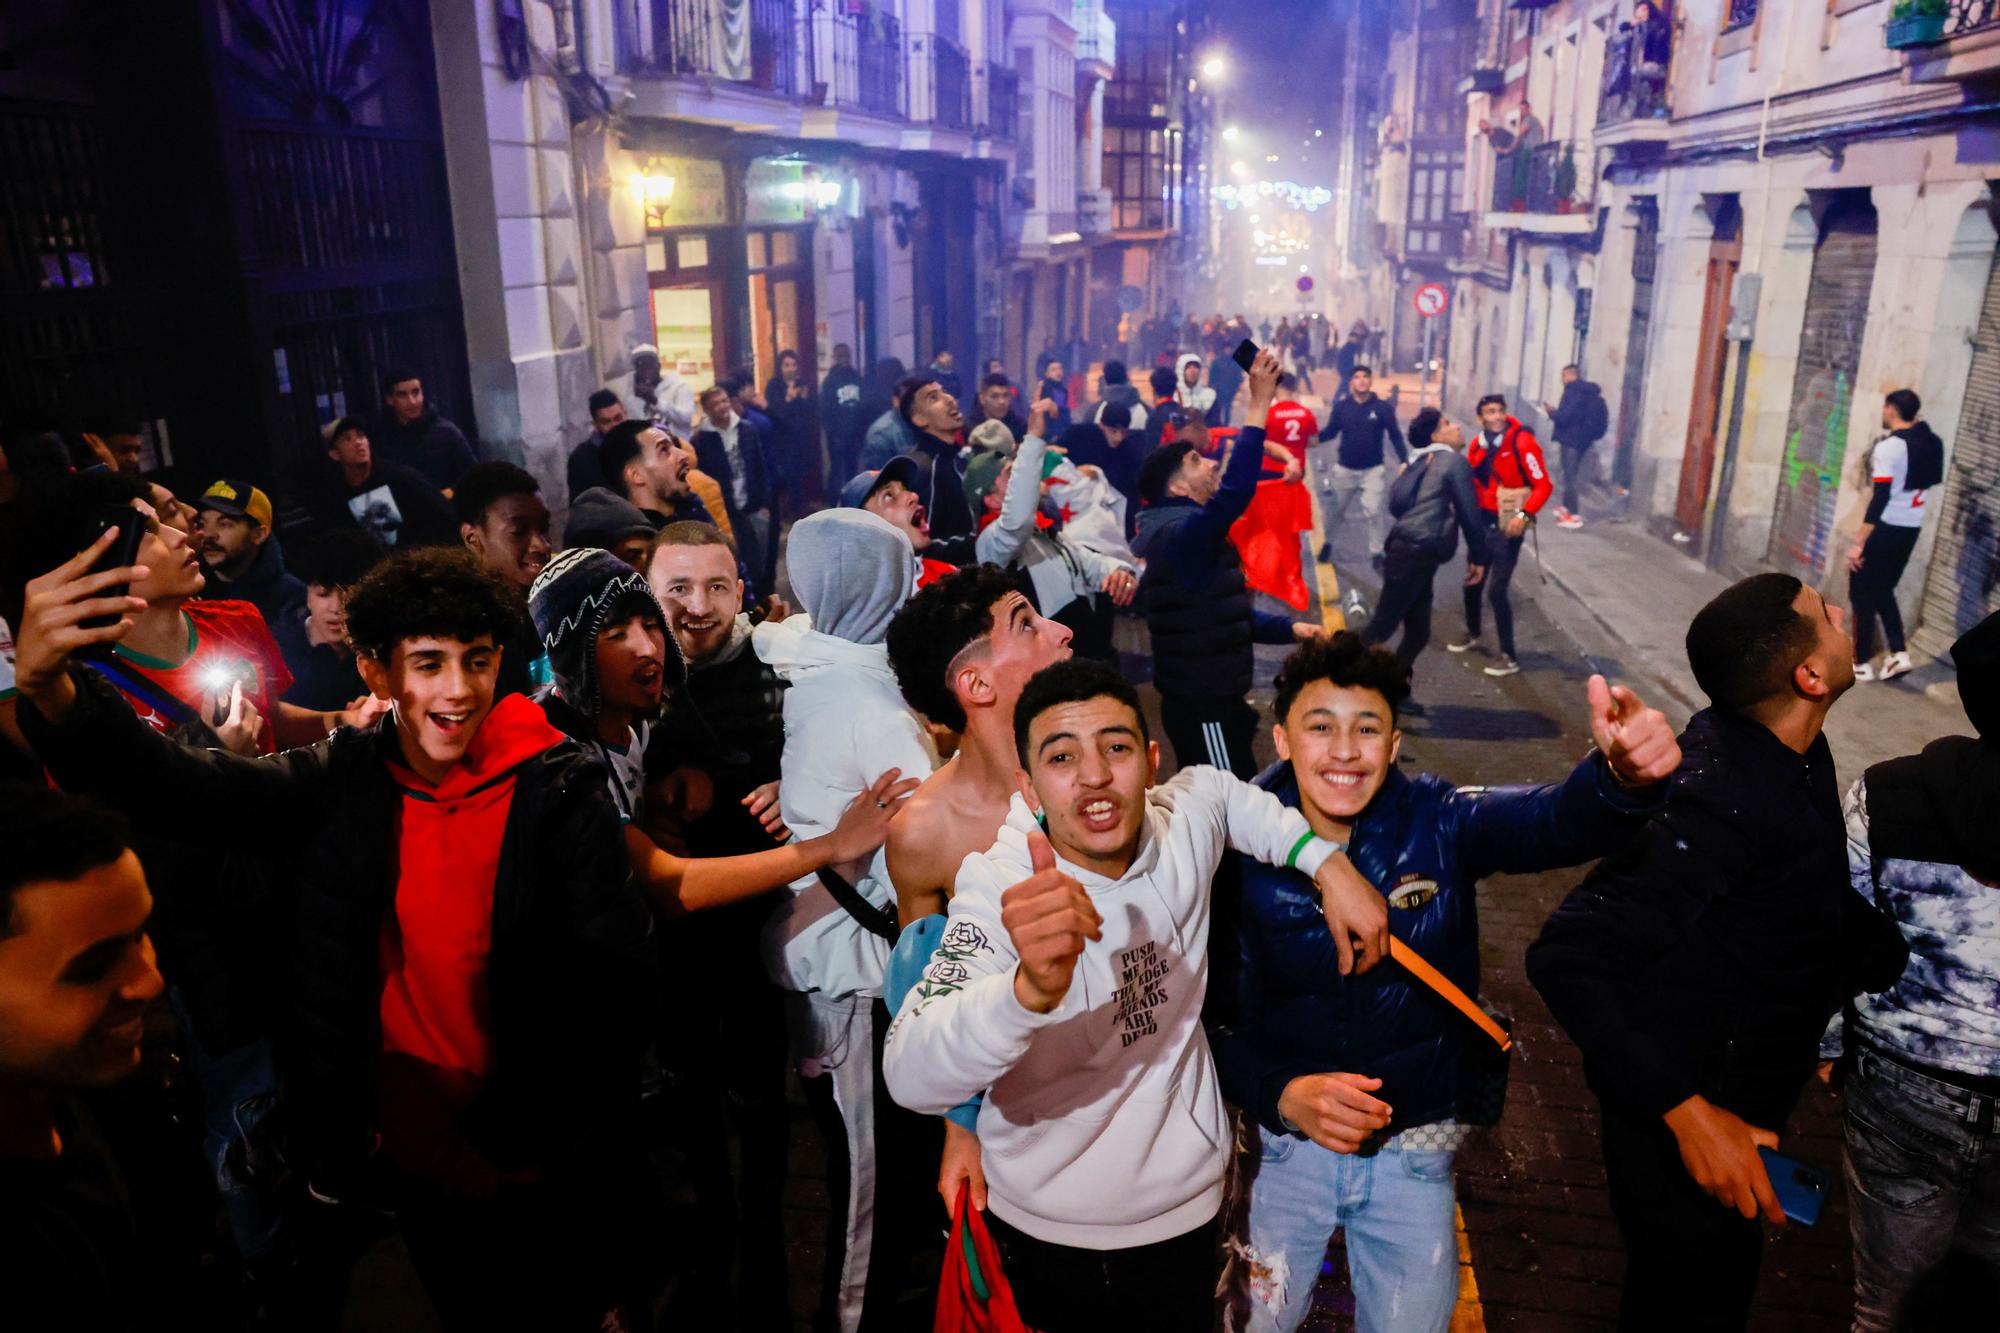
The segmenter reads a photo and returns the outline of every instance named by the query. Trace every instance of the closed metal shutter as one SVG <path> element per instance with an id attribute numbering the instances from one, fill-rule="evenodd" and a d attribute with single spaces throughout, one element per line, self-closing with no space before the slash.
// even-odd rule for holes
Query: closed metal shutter
<path id="1" fill-rule="evenodd" d="M 1936 497 L 1927 497 L 1936 536 L 1922 603 L 1921 625 L 1912 637 L 1914 646 L 1925 653 L 1942 654 L 1959 635 L 2000 606 L 1995 583 L 2000 580 L 2000 261 L 1996 261 L 1986 292 L 1969 370 L 1963 408 L 1950 445 L 1951 455 L 1944 483 Z"/>
<path id="2" fill-rule="evenodd" d="M 1856 376 L 1876 259 L 1876 214 L 1867 202 L 1841 202 L 1828 212 L 1815 254 L 1806 305 L 1773 526 L 1766 560 L 1773 566 L 1817 588 L 1826 570 L 1853 402 Z"/>

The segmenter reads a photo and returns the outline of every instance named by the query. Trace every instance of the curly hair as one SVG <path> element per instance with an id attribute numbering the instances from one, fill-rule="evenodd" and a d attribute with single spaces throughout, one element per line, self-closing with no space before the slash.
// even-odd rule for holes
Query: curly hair
<path id="1" fill-rule="evenodd" d="M 1292 705 L 1307 686 L 1323 679 L 1340 688 L 1366 688 L 1381 694 L 1390 707 L 1392 723 L 1398 706 L 1409 697 L 1411 668 L 1386 649 L 1366 644 L 1356 632 L 1343 630 L 1327 637 L 1303 643 L 1286 657 L 1274 681 L 1273 716 L 1280 726 L 1284 725 Z"/>
<path id="2" fill-rule="evenodd" d="M 521 595 L 465 548 L 432 547 L 395 554 L 365 574 L 349 593 L 345 604 L 348 638 L 358 652 L 384 664 L 391 660 L 395 647 L 405 640 L 436 636 L 470 643 L 485 635 L 501 644 L 517 631 L 526 617 Z"/>
<path id="3" fill-rule="evenodd" d="M 932 722 L 963 732 L 968 719 L 946 677 L 951 663 L 960 653 L 992 631 L 994 605 L 1018 587 L 1014 579 L 995 565 L 983 564 L 957 570 L 920 590 L 896 614 L 885 636 L 890 661 L 907 703 Z"/>

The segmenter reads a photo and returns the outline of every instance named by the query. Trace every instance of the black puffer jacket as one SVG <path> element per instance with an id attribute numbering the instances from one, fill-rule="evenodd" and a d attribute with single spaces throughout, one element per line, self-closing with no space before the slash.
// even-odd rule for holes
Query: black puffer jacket
<path id="1" fill-rule="evenodd" d="M 1144 509 L 1139 516 L 1134 551 L 1147 561 L 1139 592 L 1153 643 L 1155 682 L 1161 694 L 1190 701 L 1241 697 L 1249 690 L 1254 666 L 1253 642 L 1291 643 L 1291 620 L 1255 609 L 1229 529 L 1250 505 L 1261 472 L 1264 432 L 1260 426 L 1246 426 L 1231 449 L 1217 492 L 1204 504 L 1185 497 L 1169 497 Z"/>
<path id="2" fill-rule="evenodd" d="M 301 1164 L 319 1180 L 338 1180 L 357 1167 L 368 1150 L 375 1066 L 381 1049 L 379 945 L 384 918 L 394 907 L 397 791 L 384 762 L 399 753 L 386 718 L 365 730 L 344 729 L 315 745 L 256 759 L 178 745 L 152 731 L 93 673 L 75 668 L 78 703 L 61 726 L 50 726 L 30 705 L 19 710 L 23 729 L 64 789 L 90 794 L 125 812 L 141 831 L 169 835 L 228 821 L 229 834 L 271 855 L 291 878 L 291 906 L 278 941 L 292 980 L 280 1051 Z M 551 1178 L 598 1178 L 632 1143 L 642 1053 L 659 983 L 649 912 L 628 886 L 625 848 L 601 769 L 564 742 L 519 767 L 496 878 L 487 978 L 494 1047 L 493 1074 L 462 1120 L 468 1141 L 501 1170 L 537 1166 Z"/>
<path id="3" fill-rule="evenodd" d="M 771 837 L 740 803 L 742 798 L 757 787 L 778 780 L 784 743 L 783 698 L 786 685 L 750 646 L 748 617 L 739 615 L 731 640 L 711 661 L 692 665 L 665 718 L 654 727 L 645 757 L 649 779 L 665 776 L 683 765 L 705 772 L 715 786 L 710 813 L 686 827 L 685 834 L 690 852 L 697 855 L 734 855 L 772 847 Z"/>
<path id="4" fill-rule="evenodd" d="M 1528 976 L 1584 1055 L 1586 1076 L 1602 1098 L 1633 1115 L 1657 1117 L 1697 1093 L 1760 1127 L 1781 1130 L 1817 1060 L 1818 1041 L 1832 1015 L 1857 991 L 1887 989 L 1901 974 L 1909 953 L 1894 923 L 1848 885 L 1845 835 L 1831 751 L 1823 735 L 1801 756 L 1754 720 L 1711 708 L 1695 715 L 1680 740 L 1684 761 L 1671 782 L 1667 805 L 1626 848 L 1600 864 L 1558 908 L 1526 955 Z"/>

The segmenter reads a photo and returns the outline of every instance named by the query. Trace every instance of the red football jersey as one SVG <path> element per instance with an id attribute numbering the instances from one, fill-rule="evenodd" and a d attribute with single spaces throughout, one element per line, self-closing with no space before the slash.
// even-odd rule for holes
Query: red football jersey
<path id="1" fill-rule="evenodd" d="M 1268 412 L 1265 426 L 1267 438 L 1291 450 L 1303 463 L 1303 451 L 1318 441 L 1319 424 L 1314 413 L 1295 401 L 1282 401 L 1273 405 Z"/>
<path id="2" fill-rule="evenodd" d="M 260 749 L 267 754 L 275 749 L 270 720 L 293 679 L 260 612 L 250 602 L 235 600 L 199 600 L 187 602 L 183 614 L 188 630 L 187 656 L 177 665 L 119 646 L 113 648 L 116 668 L 141 678 L 197 713 L 206 714 L 215 693 L 214 681 L 225 673 L 235 673 L 243 682 L 244 694 L 264 720 L 260 733 Z M 125 695 L 140 718 L 164 733 L 174 724 L 148 701 L 128 691 Z"/>

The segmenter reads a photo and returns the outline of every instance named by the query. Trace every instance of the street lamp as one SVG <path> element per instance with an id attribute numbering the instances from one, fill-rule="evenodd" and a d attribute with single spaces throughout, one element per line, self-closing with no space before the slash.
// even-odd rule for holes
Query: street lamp
<path id="1" fill-rule="evenodd" d="M 1227 142 L 1235 142 L 1240 136 L 1241 132 L 1238 126 L 1231 125 L 1224 128 L 1222 134 L 1222 138 Z"/>
<path id="2" fill-rule="evenodd" d="M 1227 63 L 1220 55 L 1212 55 L 1205 59 L 1200 66 L 1200 71 L 1203 77 L 1210 79 L 1218 79 L 1227 71 Z"/>

